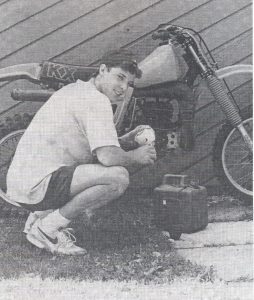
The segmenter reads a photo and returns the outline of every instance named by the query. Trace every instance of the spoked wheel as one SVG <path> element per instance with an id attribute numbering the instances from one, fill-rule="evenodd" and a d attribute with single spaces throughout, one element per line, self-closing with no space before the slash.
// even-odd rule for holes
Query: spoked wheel
<path id="1" fill-rule="evenodd" d="M 9 117 L 5 119 L 4 123 L 0 123 L 0 217 L 23 217 L 27 215 L 27 211 L 22 208 L 20 208 L 18 204 L 10 199 L 6 194 L 6 178 L 9 167 L 17 147 L 19 141 L 25 130 L 31 121 L 34 116 L 27 113 L 22 114 L 16 114 L 13 118 Z"/>
<path id="2" fill-rule="evenodd" d="M 21 129 L 22 130 L 17 130 L 12 132 L 8 134 L 0 140 L 0 197 L 4 200 L 12 204 L 17 206 L 17 204 L 9 199 L 6 194 L 6 178 L 8 170 L 9 167 L 15 152 L 18 143 L 25 130 Z"/>
<path id="3" fill-rule="evenodd" d="M 219 179 L 224 185 L 227 191 L 234 196 L 238 196 L 244 200 L 251 201 L 253 196 L 253 184 L 252 180 L 253 164 L 252 152 L 247 147 L 244 142 L 240 133 L 236 128 L 233 128 L 227 124 L 222 127 L 217 136 L 214 148 L 213 158 L 215 170 Z M 245 114 L 243 124 L 250 137 L 252 137 L 253 127 L 253 119 L 250 112 Z"/>

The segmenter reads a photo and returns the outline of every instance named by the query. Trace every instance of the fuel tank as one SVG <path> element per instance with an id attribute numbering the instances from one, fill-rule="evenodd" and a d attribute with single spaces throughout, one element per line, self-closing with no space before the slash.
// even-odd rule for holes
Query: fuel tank
<path id="1" fill-rule="evenodd" d="M 143 60 L 139 63 L 139 67 L 143 73 L 141 78 L 135 80 L 135 85 L 137 88 L 141 88 L 152 85 L 165 82 L 178 80 L 182 74 L 177 55 L 176 55 L 173 47 L 170 43 L 165 45 L 162 45 L 158 47 Z"/>

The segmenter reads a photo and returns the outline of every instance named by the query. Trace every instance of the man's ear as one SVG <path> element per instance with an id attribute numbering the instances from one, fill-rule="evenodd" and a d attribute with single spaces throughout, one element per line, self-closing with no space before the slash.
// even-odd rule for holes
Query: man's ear
<path id="1" fill-rule="evenodd" d="M 104 74 L 107 69 L 107 66 L 105 64 L 101 64 L 99 68 L 99 73 L 100 75 Z"/>

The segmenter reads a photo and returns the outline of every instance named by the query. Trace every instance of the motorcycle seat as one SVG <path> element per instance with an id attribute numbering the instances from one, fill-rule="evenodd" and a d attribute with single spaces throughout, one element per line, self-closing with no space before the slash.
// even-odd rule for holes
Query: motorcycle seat
<path id="1" fill-rule="evenodd" d="M 61 83 L 64 85 L 74 82 L 78 79 L 85 81 L 87 81 L 91 76 L 94 73 L 98 70 L 98 67 L 90 67 L 78 65 L 67 64 L 49 61 L 45 61 L 41 63 L 40 79 L 43 83 L 44 82 L 55 84 L 56 83 Z"/>

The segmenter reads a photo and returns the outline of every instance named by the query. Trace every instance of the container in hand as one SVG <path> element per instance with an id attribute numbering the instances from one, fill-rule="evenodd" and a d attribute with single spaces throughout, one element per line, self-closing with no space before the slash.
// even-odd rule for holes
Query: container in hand
<path id="1" fill-rule="evenodd" d="M 135 141 L 140 145 L 150 145 L 148 144 L 154 145 L 155 139 L 155 134 L 154 130 L 151 127 L 147 127 L 137 133 L 135 137 Z"/>

